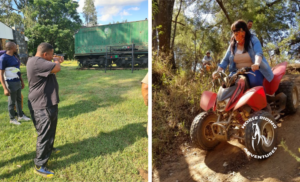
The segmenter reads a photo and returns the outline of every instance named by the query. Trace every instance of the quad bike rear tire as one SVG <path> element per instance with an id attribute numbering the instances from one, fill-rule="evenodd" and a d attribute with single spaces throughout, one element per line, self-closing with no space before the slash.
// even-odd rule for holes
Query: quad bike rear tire
<path id="1" fill-rule="evenodd" d="M 195 118 L 192 123 L 190 131 L 190 136 L 193 144 L 197 147 L 204 150 L 211 150 L 220 143 L 217 141 L 213 136 L 210 125 L 215 122 L 217 121 L 217 115 L 211 112 L 210 113 L 204 112 L 203 112 L 198 115 Z"/>
<path id="2" fill-rule="evenodd" d="M 281 82 L 277 91 L 276 94 L 278 94 L 281 92 L 283 92 L 287 97 L 286 104 L 286 108 L 282 111 L 286 114 L 292 114 L 296 112 L 299 104 L 299 93 L 298 89 L 296 85 L 293 81 L 285 80 L 281 81 Z"/>
<path id="3" fill-rule="evenodd" d="M 277 133 L 276 129 L 274 127 L 272 124 L 264 119 L 259 118 L 264 117 L 269 119 L 270 120 L 275 124 L 276 124 L 275 120 L 272 114 L 266 111 L 261 110 L 256 112 L 251 115 L 250 115 L 249 119 L 257 117 L 258 118 L 248 123 L 245 128 L 245 145 L 248 151 L 249 151 L 253 154 L 260 155 L 265 155 L 269 153 L 273 150 L 277 143 L 277 138 L 276 140 Z M 263 138 L 266 138 L 265 143 Z M 259 133 L 260 131 L 260 135 L 255 135 Z M 255 139 L 252 138 L 254 137 Z"/>

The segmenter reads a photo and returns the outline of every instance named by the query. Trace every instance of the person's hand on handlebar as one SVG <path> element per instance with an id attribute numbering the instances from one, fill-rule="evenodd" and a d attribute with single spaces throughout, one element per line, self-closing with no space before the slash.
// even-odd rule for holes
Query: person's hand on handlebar
<path id="1" fill-rule="evenodd" d="M 260 64 L 262 61 L 262 57 L 257 55 L 255 55 L 255 64 L 251 65 L 251 68 L 254 73 L 256 70 L 259 70 Z"/>
<path id="2" fill-rule="evenodd" d="M 259 64 L 253 64 L 252 63 L 251 68 L 254 73 L 256 70 L 259 70 Z"/>
<path id="3" fill-rule="evenodd" d="M 219 72 L 218 71 L 214 71 L 212 74 L 212 78 L 215 79 L 218 77 Z"/>
<path id="4" fill-rule="evenodd" d="M 219 72 L 223 70 L 221 67 L 218 67 L 218 69 L 212 73 L 213 80 L 214 78 L 215 80 L 218 76 Z"/>

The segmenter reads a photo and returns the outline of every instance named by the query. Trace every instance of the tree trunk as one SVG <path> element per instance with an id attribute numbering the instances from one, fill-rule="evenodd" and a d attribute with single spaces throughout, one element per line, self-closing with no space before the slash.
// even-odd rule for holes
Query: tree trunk
<path id="1" fill-rule="evenodd" d="M 161 51 L 167 54 L 171 53 L 172 55 L 173 53 L 170 48 L 171 44 L 171 37 L 172 25 L 172 21 L 173 9 L 175 0 L 159 0 L 158 5 L 158 9 L 159 11 L 157 15 L 157 24 L 162 26 L 160 30 L 158 30 L 163 32 L 160 34 L 159 35 L 159 51 Z M 169 62 L 169 63 L 173 70 L 174 69 L 176 68 L 174 56 L 174 54 Z"/>
<path id="2" fill-rule="evenodd" d="M 197 31 L 196 29 L 193 33 L 194 37 L 194 47 L 195 57 L 195 61 L 193 62 L 195 62 L 193 70 L 193 74 L 195 75 L 196 71 L 197 63 L 198 65 L 197 52 L 196 48 L 197 40 Z"/>
<path id="3" fill-rule="evenodd" d="M 232 22 L 229 16 L 227 11 L 224 6 L 222 0 L 216 0 L 216 2 L 217 2 L 224 13 L 230 25 L 232 24 Z"/>
<path id="4" fill-rule="evenodd" d="M 176 33 L 177 23 L 178 17 L 180 13 L 182 5 L 182 0 L 180 0 L 180 5 L 177 15 L 176 15 L 174 28 L 172 41 L 171 48 L 174 53 L 174 42 Z"/>
<path id="5" fill-rule="evenodd" d="M 158 14 L 157 12 L 153 12 L 152 15 L 153 16 L 152 19 L 152 46 L 153 50 L 157 50 L 158 48 L 158 43 L 157 39 L 158 39 L 157 35 L 157 31 L 160 31 L 155 28 L 159 25 L 157 24 L 158 18 Z M 159 5 L 158 4 L 157 0 L 153 0 L 152 2 L 153 6 Z M 154 5 L 155 4 L 157 5 Z"/>

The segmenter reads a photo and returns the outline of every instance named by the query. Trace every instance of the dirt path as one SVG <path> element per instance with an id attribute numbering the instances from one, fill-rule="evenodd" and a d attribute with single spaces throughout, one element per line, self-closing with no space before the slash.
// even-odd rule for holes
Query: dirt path
<path id="1" fill-rule="evenodd" d="M 300 158 L 300 105 L 298 110 L 295 114 L 284 117 L 280 127 L 277 129 L 278 133 L 277 140 L 279 144 L 277 151 L 269 158 L 265 160 L 257 160 L 252 158 L 248 158 L 243 149 L 245 147 L 234 141 L 219 144 L 214 150 L 208 152 L 198 149 L 190 147 L 188 141 L 180 146 L 180 151 L 176 151 L 177 155 L 171 156 L 164 163 L 161 168 L 153 170 L 153 181 L 156 182 L 162 181 L 167 182 L 186 182 L 190 181 L 211 182 L 225 182 L 229 181 L 238 182 L 256 181 L 271 182 L 277 182 L 281 181 L 288 182 L 300 182 L 300 161 L 297 162 L 296 158 Z M 300 76 L 285 76 L 289 79 L 295 79 L 300 92 Z M 286 151 L 280 143 L 283 141 L 288 150 Z"/>

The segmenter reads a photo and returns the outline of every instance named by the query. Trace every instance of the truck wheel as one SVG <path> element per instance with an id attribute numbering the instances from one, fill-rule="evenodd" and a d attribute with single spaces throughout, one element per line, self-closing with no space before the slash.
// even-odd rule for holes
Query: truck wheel
<path id="1" fill-rule="evenodd" d="M 194 144 L 199 148 L 205 150 L 211 150 L 220 143 L 219 142 L 214 138 L 213 133 L 211 129 L 211 124 L 217 121 L 217 115 L 216 115 L 213 113 L 212 113 L 203 112 L 198 115 L 195 118 L 192 123 L 190 131 L 190 136 L 193 143 Z"/>
<path id="2" fill-rule="evenodd" d="M 276 138 L 277 132 L 275 128 L 277 128 L 275 120 L 273 116 L 269 112 L 261 110 L 256 112 L 251 115 L 250 115 L 249 119 L 253 118 L 255 120 L 253 120 L 246 125 L 245 130 L 245 145 L 248 151 L 249 151 L 253 154 L 261 155 L 265 155 L 271 152 L 274 148 L 276 144 Z"/>
<path id="3" fill-rule="evenodd" d="M 87 61 L 83 61 L 82 65 L 84 66 L 82 67 L 88 67 L 88 65 Z"/>
<path id="4" fill-rule="evenodd" d="M 285 80 L 281 82 L 278 89 L 276 93 L 277 94 L 281 92 L 283 92 L 287 97 L 286 103 L 286 107 L 284 111 L 282 111 L 286 114 L 292 114 L 296 112 L 299 104 L 299 100 L 298 89 L 296 85 L 293 81 L 291 81 Z"/>

